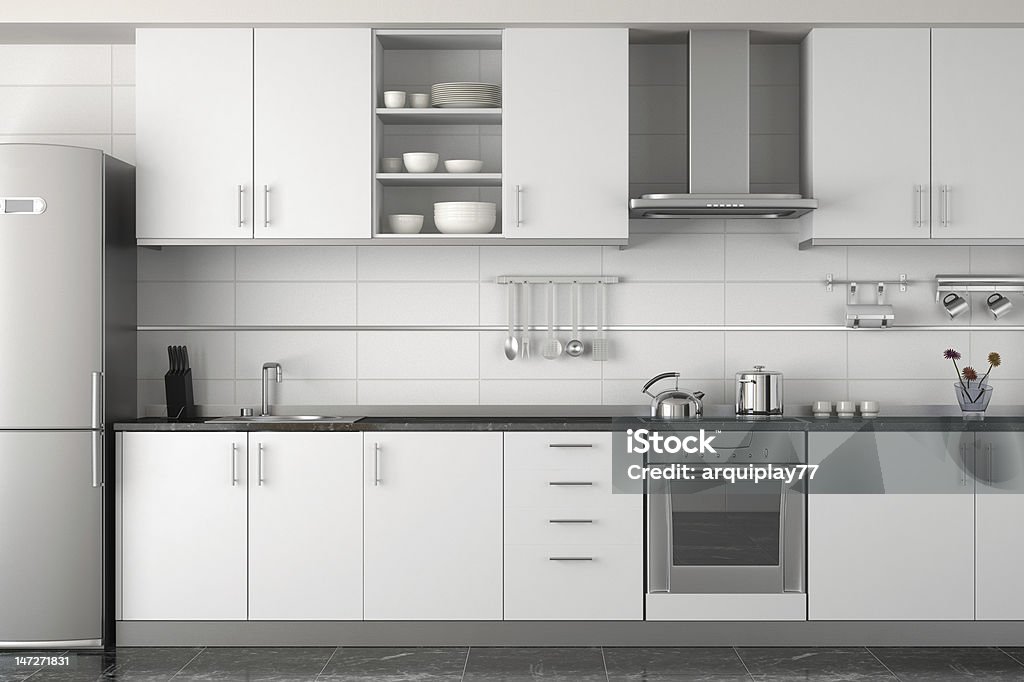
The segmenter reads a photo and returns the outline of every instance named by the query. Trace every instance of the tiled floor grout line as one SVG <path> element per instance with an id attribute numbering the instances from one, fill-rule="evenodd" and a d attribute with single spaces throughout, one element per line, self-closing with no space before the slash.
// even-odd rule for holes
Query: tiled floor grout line
<path id="1" fill-rule="evenodd" d="M 752 681 L 754 680 L 753 676 L 748 667 L 746 663 L 743 659 L 739 652 L 737 647 L 733 645 L 732 649 L 734 654 L 740 662 L 746 672 L 748 678 Z"/>
<path id="2" fill-rule="evenodd" d="M 335 655 L 341 647 L 335 646 L 331 653 L 321 670 L 316 676 L 315 680 L 319 680 L 320 676 L 322 675 L 333 659 Z"/>
<path id="3" fill-rule="evenodd" d="M 879 658 L 871 648 L 867 646 L 863 648 L 891 674 L 893 678 L 898 680 L 901 679 L 894 671 Z"/>
<path id="4" fill-rule="evenodd" d="M 175 679 L 184 669 L 198 658 L 208 647 L 200 647 L 200 650 L 176 672 L 171 676 L 170 680 Z"/>
<path id="5" fill-rule="evenodd" d="M 1024 667 L 1024 660 L 1008 652 L 1001 646 L 993 647 L 1020 665 Z"/>
<path id="6" fill-rule="evenodd" d="M 472 648 L 472 646 L 468 646 L 466 656 L 464 663 L 464 667 L 460 678 L 460 682 L 465 680 L 466 673 L 468 669 L 468 664 Z"/>

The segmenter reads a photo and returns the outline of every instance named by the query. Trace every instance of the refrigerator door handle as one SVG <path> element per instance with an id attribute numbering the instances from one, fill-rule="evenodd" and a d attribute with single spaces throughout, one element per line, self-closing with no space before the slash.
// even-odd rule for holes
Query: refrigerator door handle
<path id="1" fill-rule="evenodd" d="M 103 403 L 102 391 L 103 393 L 103 373 L 95 370 L 92 374 L 92 396 L 91 429 L 102 429 L 103 413 L 102 407 Z"/>
<path id="2" fill-rule="evenodd" d="M 102 460 L 103 444 L 103 433 L 100 429 L 92 433 L 92 487 L 97 488 L 103 485 L 103 464 Z"/>

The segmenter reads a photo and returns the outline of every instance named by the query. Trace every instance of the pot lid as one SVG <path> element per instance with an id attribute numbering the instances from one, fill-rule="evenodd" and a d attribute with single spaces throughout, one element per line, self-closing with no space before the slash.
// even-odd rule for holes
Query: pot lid
<path id="1" fill-rule="evenodd" d="M 755 365 L 753 369 L 735 373 L 737 377 L 748 376 L 752 375 L 757 376 L 782 376 L 782 372 L 778 371 L 765 370 L 765 365 Z"/>

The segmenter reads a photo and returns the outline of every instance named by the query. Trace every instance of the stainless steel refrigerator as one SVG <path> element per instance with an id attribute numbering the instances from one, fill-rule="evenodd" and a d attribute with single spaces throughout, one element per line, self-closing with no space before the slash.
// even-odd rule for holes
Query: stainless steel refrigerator
<path id="1" fill-rule="evenodd" d="M 111 440 L 105 430 L 115 419 L 135 416 L 136 261 L 134 227 L 134 168 L 97 150 L 55 145 L 0 144 L 0 647 L 91 647 L 103 644 L 110 592 L 105 567 L 110 545 L 104 531 L 111 497 L 105 493 Z"/>

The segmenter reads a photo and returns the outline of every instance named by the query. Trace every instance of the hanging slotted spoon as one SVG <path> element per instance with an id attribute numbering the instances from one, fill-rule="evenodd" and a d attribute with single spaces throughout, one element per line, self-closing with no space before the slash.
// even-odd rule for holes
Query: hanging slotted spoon
<path id="1" fill-rule="evenodd" d="M 606 286 L 603 282 L 599 282 L 597 296 L 595 296 L 597 303 L 597 329 L 592 350 L 592 359 L 595 361 L 607 361 L 608 357 L 608 342 L 606 336 L 606 310 L 607 306 L 606 293 Z"/>
<path id="2" fill-rule="evenodd" d="M 562 343 L 555 337 L 554 322 L 555 290 L 554 283 L 549 282 L 547 286 L 547 337 L 543 346 L 542 354 L 545 359 L 554 360 L 562 353 Z"/>

